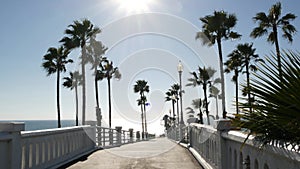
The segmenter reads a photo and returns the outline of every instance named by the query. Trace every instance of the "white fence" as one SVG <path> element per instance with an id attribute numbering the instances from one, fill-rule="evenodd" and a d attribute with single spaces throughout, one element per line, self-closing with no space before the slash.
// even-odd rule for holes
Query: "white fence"
<path id="1" fill-rule="evenodd" d="M 106 148 L 110 147 L 119 146 L 123 144 L 132 143 L 138 141 L 138 139 L 136 139 L 134 132 L 133 134 L 133 129 L 129 129 L 129 131 L 123 130 L 121 130 L 121 127 L 116 127 L 116 129 L 114 129 L 103 127 L 96 126 L 97 132 L 96 141 L 97 139 L 97 144 L 99 147 Z"/>
<path id="2" fill-rule="evenodd" d="M 33 131 L 24 131 L 24 123 L 17 123 L 13 122 L 11 123 L 0 123 L 0 168 L 7 169 L 25 169 L 48 168 L 56 168 L 90 153 L 100 148 L 108 148 L 134 142 L 139 140 L 139 138 L 135 138 L 135 134 L 133 133 L 133 129 L 129 129 L 129 131 L 122 130 L 122 127 L 116 127 L 116 129 L 94 126 L 84 126 L 61 128 L 43 130 Z"/>
<path id="3" fill-rule="evenodd" d="M 73 127 L 57 129 L 53 129 L 37 131 L 31 131 L 21 132 L 21 142 L 22 151 L 21 169 L 33 168 L 55 168 L 59 165 L 69 162 L 83 155 L 91 152 L 95 150 L 95 142 L 93 136 L 96 134 L 93 128 L 89 126 L 83 126 L 81 127 Z"/>
<path id="4" fill-rule="evenodd" d="M 242 146 L 245 139 L 247 135 L 239 131 L 230 130 L 230 121 L 222 120 L 218 120 L 214 127 L 192 123 L 189 127 L 189 132 L 188 137 L 190 150 L 193 152 L 197 152 L 198 159 L 202 165 L 206 168 L 231 169 L 300 169 L 300 155 L 299 153 L 272 146 L 267 146 L 260 150 L 254 143 L 251 136 L 244 146 Z"/>

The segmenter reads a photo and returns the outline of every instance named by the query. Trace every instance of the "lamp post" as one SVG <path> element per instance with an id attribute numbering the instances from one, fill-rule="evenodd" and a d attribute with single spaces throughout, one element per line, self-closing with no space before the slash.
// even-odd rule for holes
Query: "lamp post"
<path id="1" fill-rule="evenodd" d="M 179 90 L 180 102 L 180 117 L 181 115 L 180 124 L 183 125 L 184 125 L 183 117 L 183 113 L 182 98 L 182 78 L 183 66 L 181 62 L 181 60 L 179 60 L 179 64 L 178 64 L 177 68 L 179 75 L 180 91 Z"/>

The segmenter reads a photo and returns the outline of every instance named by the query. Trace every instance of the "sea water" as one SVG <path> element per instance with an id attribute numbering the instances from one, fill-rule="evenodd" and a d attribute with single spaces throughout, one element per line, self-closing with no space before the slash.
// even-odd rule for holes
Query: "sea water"
<path id="1" fill-rule="evenodd" d="M 57 120 L 11 120 L 7 121 L 0 121 L 3 122 L 24 122 L 25 124 L 25 131 L 40 130 L 44 129 L 48 129 L 57 128 L 58 125 Z M 68 127 L 75 126 L 75 120 L 61 120 L 61 126 L 64 127 Z"/>

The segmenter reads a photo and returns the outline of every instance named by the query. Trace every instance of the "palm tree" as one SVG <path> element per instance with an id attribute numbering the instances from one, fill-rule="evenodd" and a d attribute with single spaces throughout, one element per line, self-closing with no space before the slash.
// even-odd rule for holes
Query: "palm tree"
<path id="1" fill-rule="evenodd" d="M 238 56 L 241 60 L 241 69 L 242 71 L 245 67 L 245 70 L 246 71 L 242 72 L 246 74 L 246 84 L 245 93 L 248 97 L 248 104 L 250 105 L 252 101 L 250 100 L 252 100 L 250 92 L 251 89 L 250 84 L 250 71 L 257 71 L 257 68 L 255 64 L 252 64 L 252 62 L 263 62 L 263 60 L 259 58 L 259 55 L 255 54 L 256 49 L 254 47 L 253 49 L 253 44 L 244 43 L 246 44 L 241 44 L 237 45 L 236 50 L 233 51 L 233 54 L 234 52 L 237 58 Z M 250 107 L 250 112 L 252 111 Z"/>
<path id="2" fill-rule="evenodd" d="M 175 109 L 175 104 L 177 100 L 177 99 L 174 94 L 172 90 L 170 89 L 164 94 L 166 95 L 165 100 L 165 102 L 170 101 L 172 102 L 173 118 L 176 119 L 175 116 L 176 118 Z"/>
<path id="3" fill-rule="evenodd" d="M 108 90 L 109 108 L 109 128 L 111 128 L 111 80 L 113 77 L 117 79 L 120 79 L 121 77 L 121 75 L 118 68 L 113 66 L 113 62 L 106 59 L 101 62 L 99 66 L 101 68 L 97 71 L 97 75 L 96 75 L 98 79 L 96 80 L 103 80 L 105 78 L 107 79 L 108 85 Z"/>
<path id="4" fill-rule="evenodd" d="M 96 35 L 102 31 L 97 27 L 93 27 L 95 26 L 87 19 L 83 19 L 85 20 L 79 21 L 77 20 L 68 26 L 69 28 L 65 30 L 65 32 L 66 36 L 61 39 L 60 42 L 62 42 L 65 47 L 70 50 L 77 48 L 81 48 L 81 63 L 82 83 L 82 124 L 84 125 L 85 124 L 85 120 L 86 100 L 86 85 L 85 70 L 85 66 L 87 63 L 87 51 L 86 46 L 91 38 L 95 38 Z"/>
<path id="5" fill-rule="evenodd" d="M 135 85 L 134 86 L 134 91 L 135 93 L 139 93 L 140 95 L 140 99 L 142 102 L 141 106 L 142 116 L 142 124 L 143 132 L 142 137 L 144 137 L 144 130 L 143 117 L 144 115 L 143 110 L 143 106 L 146 106 L 145 105 L 146 101 L 145 92 L 149 93 L 147 92 L 151 91 L 149 89 L 149 85 L 147 85 L 148 82 L 144 80 L 137 80 Z M 144 111 L 145 109 L 145 107 L 144 107 Z"/>
<path id="6" fill-rule="evenodd" d="M 56 48 L 52 47 L 48 49 L 47 54 L 43 56 L 43 61 L 42 66 L 46 71 L 48 76 L 55 73 L 57 74 L 57 110 L 58 124 L 58 128 L 62 127 L 61 126 L 60 115 L 60 99 L 59 95 L 60 77 L 60 73 L 66 71 L 66 64 L 74 62 L 72 60 L 67 58 L 69 53 L 70 53 L 68 50 L 63 47 Z"/>
<path id="7" fill-rule="evenodd" d="M 186 85 L 195 87 L 199 85 L 200 87 L 201 85 L 204 93 L 204 99 L 206 112 L 208 123 L 208 125 L 210 125 L 209 114 L 208 106 L 207 93 L 207 88 L 211 86 L 211 85 L 214 81 L 211 79 L 214 75 L 216 72 L 216 70 L 215 70 L 210 67 L 206 69 L 204 66 L 204 68 L 198 67 L 198 72 L 191 72 L 191 74 L 193 77 L 188 79 L 188 81 L 190 81 L 190 83 Z M 218 79 L 214 80 L 216 81 L 216 82 L 221 80 Z"/>
<path id="8" fill-rule="evenodd" d="M 98 79 L 100 78 L 97 78 L 97 70 L 100 64 L 103 60 L 106 60 L 106 57 L 101 56 L 104 55 L 108 48 L 104 46 L 101 42 L 96 40 L 93 38 L 90 39 L 90 44 L 87 48 L 88 54 L 87 52 L 88 60 L 92 65 L 92 68 L 90 69 L 94 70 L 94 81 L 96 102 L 96 106 L 97 108 L 101 107 L 99 105 L 98 86 Z"/>
<path id="9" fill-rule="evenodd" d="M 281 17 L 281 4 L 282 3 L 278 2 L 276 4 L 272 5 L 272 6 L 269 10 L 268 14 L 261 12 L 257 13 L 255 17 L 253 17 L 253 20 L 259 24 L 257 28 L 256 26 L 251 33 L 250 36 L 254 38 L 260 37 L 264 35 L 268 34 L 268 36 L 267 41 L 273 44 L 275 43 L 278 65 L 278 69 L 280 77 L 282 77 L 282 71 L 280 51 L 278 36 L 278 28 L 280 29 L 281 28 L 283 33 L 282 36 L 284 38 L 291 42 L 293 41 L 293 34 L 296 33 L 296 29 L 291 23 L 290 25 L 290 21 L 293 21 L 296 17 L 293 13 L 289 13 Z M 269 30 L 269 35 L 268 33 Z"/>
<path id="10" fill-rule="evenodd" d="M 300 116 L 300 72 L 300 53 L 288 52 L 284 52 L 280 54 L 282 55 L 282 77 L 279 76 L 278 72 L 277 55 L 270 56 L 266 58 L 267 63 L 264 63 L 259 66 L 258 73 L 253 74 L 256 77 L 251 79 L 251 93 L 255 98 L 255 104 L 249 105 L 245 103 L 240 103 L 245 113 L 237 115 L 238 118 L 233 118 L 233 125 L 240 127 L 249 129 L 249 135 L 255 133 L 255 140 L 260 142 L 262 144 L 260 145 L 273 144 L 277 147 L 281 147 L 291 149 L 300 153 L 300 122 L 299 124 Z M 249 106 L 254 110 L 251 114 L 249 110 Z"/>
<path id="11" fill-rule="evenodd" d="M 78 120 L 78 86 L 80 86 L 81 85 L 82 77 L 79 73 L 79 71 L 75 71 L 74 73 L 70 72 L 70 76 L 68 77 L 66 77 L 62 78 L 66 81 L 63 82 L 63 86 L 70 89 L 71 90 L 75 89 L 75 96 L 76 112 L 76 125 L 77 127 L 79 123 Z"/>
<path id="12" fill-rule="evenodd" d="M 237 50 L 234 51 L 228 55 L 229 59 L 223 64 L 226 66 L 225 71 L 227 73 L 234 72 L 234 74 L 232 78 L 232 80 L 235 84 L 235 89 L 236 109 L 236 114 L 239 114 L 238 97 L 238 89 L 239 91 L 238 84 L 239 80 L 238 79 L 239 75 L 242 70 L 242 58 Z"/>
<path id="13" fill-rule="evenodd" d="M 203 22 L 202 28 L 202 32 L 198 32 L 196 36 L 196 39 L 201 39 L 203 44 L 203 45 L 207 45 L 209 46 L 213 45 L 217 42 L 218 49 L 219 55 L 219 62 L 221 79 L 222 85 L 221 83 L 222 93 L 222 100 L 223 118 L 226 118 L 225 92 L 225 88 L 224 73 L 223 66 L 222 45 L 222 40 L 234 39 L 238 39 L 242 36 L 236 32 L 232 31 L 232 29 L 236 25 L 237 19 L 235 15 L 233 14 L 228 14 L 227 12 L 221 11 L 214 11 L 213 15 L 208 15 L 199 19 Z"/>

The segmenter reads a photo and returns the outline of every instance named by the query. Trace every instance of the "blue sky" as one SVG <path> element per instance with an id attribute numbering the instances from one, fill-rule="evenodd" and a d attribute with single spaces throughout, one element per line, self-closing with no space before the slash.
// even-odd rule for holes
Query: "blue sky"
<path id="1" fill-rule="evenodd" d="M 206 63 L 217 63 L 216 47 L 209 48 L 201 46 L 201 42 L 196 42 L 192 35 L 197 32 L 183 32 L 188 29 L 201 30 L 200 17 L 210 14 L 215 10 L 222 10 L 237 14 L 238 21 L 235 30 L 244 36 L 238 41 L 227 41 L 223 43 L 223 56 L 229 54 L 238 43 L 253 42 L 258 54 L 263 57 L 274 50 L 274 46 L 266 42 L 266 36 L 256 40 L 249 38 L 250 31 L 256 26 L 251 18 L 258 12 L 267 12 L 271 5 L 278 1 L 268 0 L 262 1 L 258 0 L 250 1 L 229 0 L 225 1 L 213 0 L 143 0 L 147 2 L 143 9 L 132 8 L 123 4 L 131 0 L 87 0 L 83 1 L 77 0 L 58 0 L 46 1 L 30 0 L 22 1 L 2 1 L 0 8 L 1 27 L 0 54 L 0 120 L 42 119 L 56 119 L 55 80 L 55 75 L 47 77 L 41 66 L 43 56 L 49 47 L 59 47 L 58 41 L 63 37 L 64 30 L 75 20 L 86 18 L 90 19 L 93 23 L 101 28 L 103 32 L 97 37 L 110 49 L 107 55 L 121 69 L 124 79 L 113 82 L 114 109 L 115 125 L 122 125 L 124 116 L 132 123 L 139 121 L 138 108 L 135 101 L 139 95 L 132 93 L 132 86 L 136 80 L 142 78 L 149 81 L 151 90 L 149 96 L 152 104 L 149 108 L 149 120 L 156 125 L 160 123 L 160 117 L 170 109 L 170 103 L 164 103 L 163 94 L 171 84 L 178 81 L 176 66 L 179 59 L 183 60 L 185 68 L 183 76 L 185 85 L 188 76 L 188 72 L 196 69 L 198 65 L 212 66 Z M 62 119 L 74 119 L 74 93 L 62 88 L 61 93 Z M 234 112 L 233 101 L 234 85 L 230 80 L 230 75 L 226 75 L 227 105 L 229 112 Z M 299 16 L 299 2 L 290 0 L 282 1 L 283 14 L 291 12 Z M 185 87 L 184 107 L 190 106 L 190 101 L 202 93 L 199 90 Z M 107 95 L 106 82 L 99 82 L 102 111 L 107 113 Z M 88 90 L 88 119 L 94 119 L 94 99 L 92 83 Z M 300 41 L 299 34 L 295 34 L 293 45 L 288 43 L 280 38 L 280 48 L 291 49 L 296 49 Z M 135 20 L 133 15 L 147 13 L 142 19 L 153 17 L 152 13 L 159 14 L 166 17 L 166 22 L 155 22 L 163 18 L 158 16 L 152 18 L 155 25 L 150 21 Z M 78 68 L 78 50 L 71 52 L 70 56 L 76 62 L 68 67 L 71 72 Z M 143 30 L 140 34 L 132 34 L 132 36 L 122 37 L 122 33 L 132 31 L 133 27 L 137 27 L 135 31 Z M 163 31 L 168 28 L 167 18 L 174 21 L 169 34 Z M 300 21 L 298 17 L 293 23 L 296 27 L 300 29 Z M 127 24 L 120 21 L 125 18 L 132 22 Z M 187 46 L 198 43 L 199 49 Z M 159 31 L 155 33 L 146 33 L 147 29 Z M 186 27 L 174 24 L 185 22 Z M 192 49 L 197 50 L 201 54 L 197 56 Z M 214 56 L 206 58 L 212 50 Z M 180 41 L 185 38 L 190 40 Z M 214 106 L 210 106 L 213 111 Z M 121 90 L 122 85 L 125 89 Z M 153 59 L 157 61 L 152 63 Z"/>

